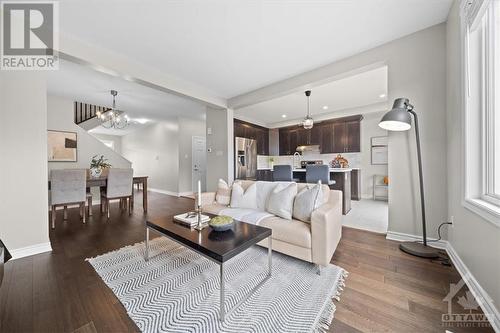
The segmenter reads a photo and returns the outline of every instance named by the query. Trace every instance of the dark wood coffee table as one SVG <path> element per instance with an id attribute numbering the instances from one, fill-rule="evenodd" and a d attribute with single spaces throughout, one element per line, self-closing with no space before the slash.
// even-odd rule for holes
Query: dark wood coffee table
<path id="1" fill-rule="evenodd" d="M 145 260 L 149 260 L 149 234 L 150 230 L 155 231 L 168 238 L 196 252 L 219 265 L 220 269 L 220 320 L 224 321 L 226 314 L 228 314 L 242 303 L 268 280 L 272 273 L 272 230 L 268 228 L 246 223 L 236 220 L 232 230 L 224 232 L 217 232 L 208 226 L 200 231 L 185 226 L 174 221 L 173 218 L 161 218 L 146 222 L 146 243 Z M 264 279 L 256 286 L 239 302 L 231 309 L 225 310 L 224 264 L 229 260 L 266 238 L 268 239 L 268 273 Z M 214 215 L 203 213 L 212 217 L 216 215 Z"/>

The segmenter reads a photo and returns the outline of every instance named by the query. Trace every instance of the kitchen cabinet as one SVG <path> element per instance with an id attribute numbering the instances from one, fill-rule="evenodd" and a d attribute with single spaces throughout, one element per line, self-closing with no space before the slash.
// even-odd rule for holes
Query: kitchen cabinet
<path id="1" fill-rule="evenodd" d="M 289 150 L 291 155 L 293 155 L 296 151 L 296 149 L 298 145 L 298 130 L 296 129 L 294 129 L 289 131 Z"/>
<path id="2" fill-rule="evenodd" d="M 349 121 L 345 123 L 346 139 L 345 149 L 346 151 L 344 152 L 359 152 L 361 151 L 360 132 L 360 121 L 356 120 L 352 120 L 354 121 Z"/>
<path id="3" fill-rule="evenodd" d="M 269 155 L 269 132 L 263 129 L 256 129 L 257 152 L 258 155 Z"/>
<path id="4" fill-rule="evenodd" d="M 272 170 L 257 170 L 256 173 L 256 179 L 259 181 L 273 181 L 273 174 Z"/>
<path id="5" fill-rule="evenodd" d="M 333 133 L 333 124 L 331 123 L 327 123 L 325 124 L 321 124 L 318 126 L 321 134 L 320 149 L 321 154 L 334 153 L 335 151 L 334 152 L 333 142 L 334 138 Z"/>
<path id="6" fill-rule="evenodd" d="M 291 155 L 290 150 L 290 140 L 289 129 L 287 128 L 280 128 L 279 131 L 279 155 Z"/>
<path id="7" fill-rule="evenodd" d="M 346 138 L 348 134 L 347 133 L 346 127 L 344 122 L 337 122 L 333 123 L 333 143 L 332 145 L 333 149 L 332 153 L 338 153 L 345 152 L 346 148 L 345 150 L 347 140 Z"/>
<path id="8" fill-rule="evenodd" d="M 322 154 L 331 153 L 336 153 L 361 152 L 360 131 L 362 116 L 353 116 L 349 117 L 341 118 L 321 123 L 321 141 L 320 148 Z"/>
<path id="9" fill-rule="evenodd" d="M 338 172 L 332 173 L 331 179 L 335 180 L 335 184 L 330 186 L 332 189 L 341 191 L 343 192 L 342 199 L 342 212 L 345 216 L 351 209 L 351 171 L 347 172 Z"/>
<path id="10" fill-rule="evenodd" d="M 352 169 L 351 174 L 351 199 L 357 201 L 361 200 L 361 170 L 359 169 Z"/>
<path id="11" fill-rule="evenodd" d="M 234 136 L 256 140 L 257 150 L 257 155 L 269 155 L 269 129 L 253 124 L 243 121 L 234 118 Z"/>
<path id="12" fill-rule="evenodd" d="M 335 153 L 360 152 L 360 123 L 363 117 L 360 115 L 324 121 L 320 123 L 316 123 L 312 129 L 307 130 L 298 126 L 294 126 L 284 127 L 279 129 L 279 155 L 292 155 L 296 150 L 297 146 L 308 145 L 319 145 L 321 154 Z"/>

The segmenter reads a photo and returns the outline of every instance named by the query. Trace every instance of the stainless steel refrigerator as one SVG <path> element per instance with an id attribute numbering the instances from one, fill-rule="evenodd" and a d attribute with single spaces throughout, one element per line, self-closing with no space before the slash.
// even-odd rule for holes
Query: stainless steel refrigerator
<path id="1" fill-rule="evenodd" d="M 257 161 L 257 147 L 256 140 L 237 137 L 235 139 L 235 179 L 249 179 L 254 180 L 256 179 Z"/>

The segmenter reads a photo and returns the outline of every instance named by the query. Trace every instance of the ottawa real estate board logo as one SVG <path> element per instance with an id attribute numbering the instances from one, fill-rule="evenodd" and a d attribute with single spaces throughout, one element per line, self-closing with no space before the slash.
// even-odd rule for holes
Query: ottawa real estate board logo
<path id="1" fill-rule="evenodd" d="M 1 31 L 0 70 L 53 70 L 58 69 L 59 62 L 57 53 L 59 38 L 58 32 L 59 26 L 59 19 L 58 2 L 54 1 L 27 2 L 21 1 L 1 1 Z"/>

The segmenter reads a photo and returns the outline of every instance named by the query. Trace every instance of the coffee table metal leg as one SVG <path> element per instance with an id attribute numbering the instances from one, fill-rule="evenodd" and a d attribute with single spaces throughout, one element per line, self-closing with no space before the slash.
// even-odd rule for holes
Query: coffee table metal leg
<path id="1" fill-rule="evenodd" d="M 150 228 L 146 227 L 145 244 L 145 261 L 148 261 L 149 259 L 149 229 Z"/>
<path id="2" fill-rule="evenodd" d="M 224 276 L 224 263 L 221 263 L 220 266 L 220 318 L 221 322 L 224 322 L 225 316 L 225 295 Z"/>
<path id="3" fill-rule="evenodd" d="M 269 270 L 268 275 L 271 276 L 272 274 L 272 238 L 270 235 L 268 238 L 268 268 Z"/>

